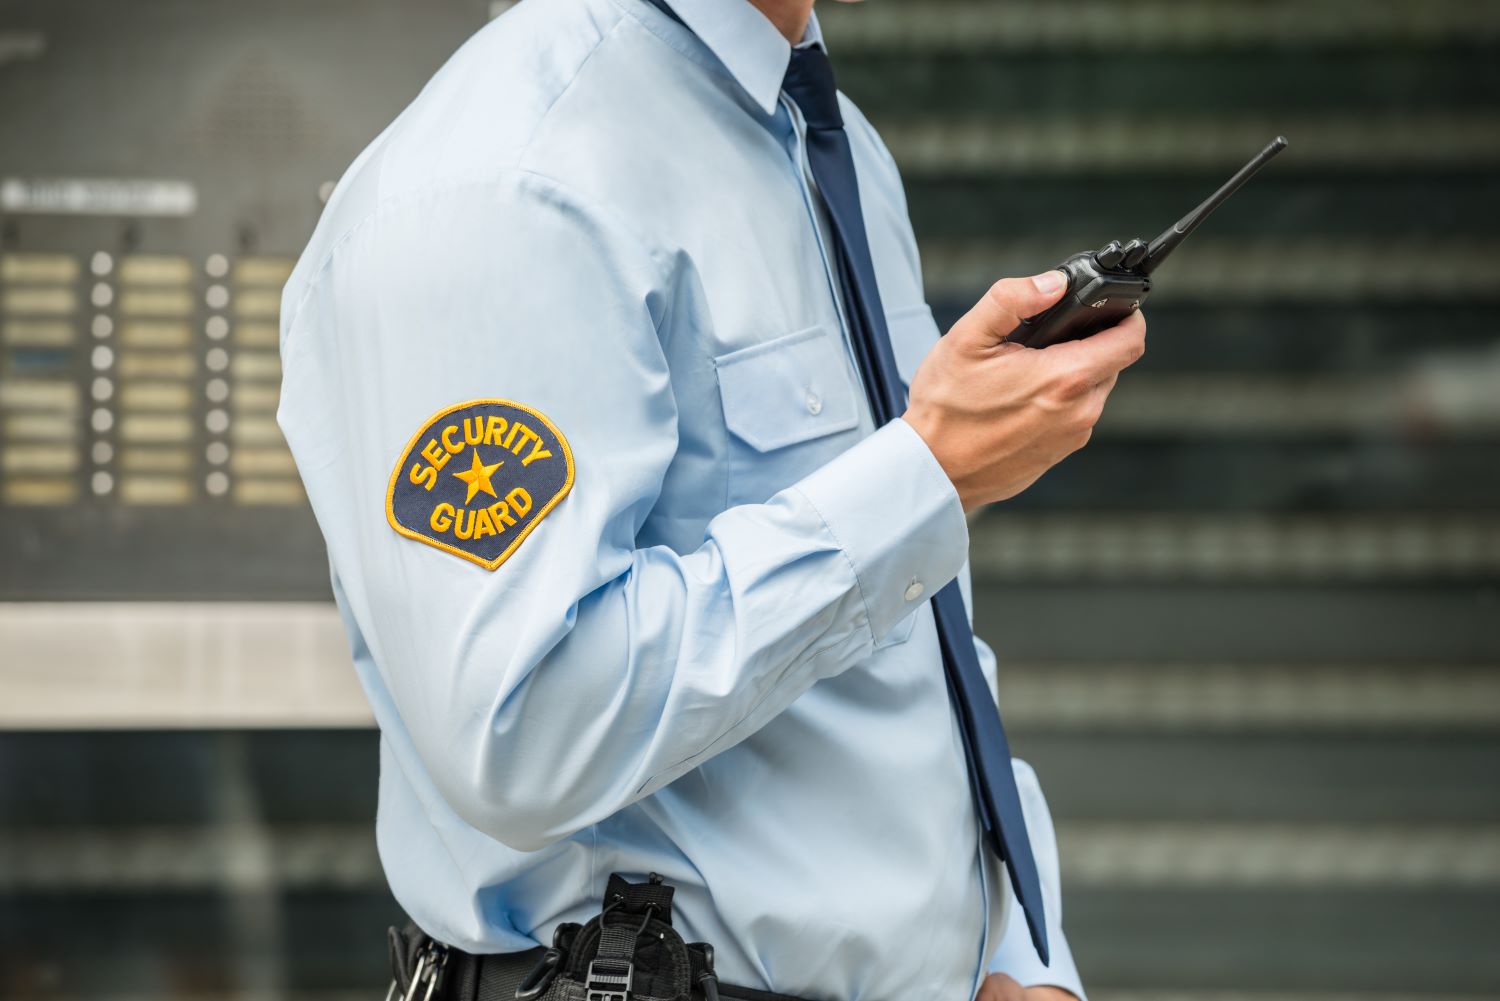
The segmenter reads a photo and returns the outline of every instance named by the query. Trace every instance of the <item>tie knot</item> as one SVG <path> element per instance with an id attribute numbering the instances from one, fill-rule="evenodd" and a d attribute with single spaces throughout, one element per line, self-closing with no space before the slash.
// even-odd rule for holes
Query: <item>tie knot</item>
<path id="1" fill-rule="evenodd" d="M 798 106 L 810 130 L 829 130 L 843 128 L 843 120 L 839 109 L 834 75 L 830 60 L 820 46 L 815 45 L 803 48 L 793 48 L 782 88 Z"/>

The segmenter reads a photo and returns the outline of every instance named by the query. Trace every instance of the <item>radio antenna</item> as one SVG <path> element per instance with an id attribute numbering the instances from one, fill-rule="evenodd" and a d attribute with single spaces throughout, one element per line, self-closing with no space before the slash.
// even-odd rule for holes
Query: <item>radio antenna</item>
<path id="1" fill-rule="evenodd" d="M 1272 158 L 1288 145 L 1284 136 L 1278 136 L 1213 194 L 1170 228 L 1150 242 L 1147 254 L 1137 269 L 1141 273 L 1149 275 L 1173 249 L 1222 203 Z"/>

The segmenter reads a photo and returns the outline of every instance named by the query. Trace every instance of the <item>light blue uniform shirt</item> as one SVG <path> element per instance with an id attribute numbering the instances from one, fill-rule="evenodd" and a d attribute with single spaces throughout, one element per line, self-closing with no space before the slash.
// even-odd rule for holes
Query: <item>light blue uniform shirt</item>
<path id="1" fill-rule="evenodd" d="M 383 739 L 378 844 L 395 897 L 430 935 L 473 952 L 515 951 L 548 942 L 556 925 L 593 916 L 609 872 L 661 873 L 677 887 L 677 922 L 687 939 L 714 943 L 722 980 L 800 995 L 848 999 L 971 998 L 987 968 L 1083 993 L 1063 933 L 1051 817 L 1030 768 L 1017 764 L 1054 942 L 1052 969 L 1041 968 L 997 862 L 983 849 L 927 599 L 967 567 L 967 527 L 956 492 L 920 437 L 900 420 L 875 430 L 848 350 L 803 155 L 800 117 L 779 94 L 790 46 L 745 0 L 675 0 L 690 32 L 641 0 L 529 0 L 479 32 L 354 164 L 339 185 L 284 293 L 282 423 L 328 545 L 336 599 Z M 572 488 L 494 571 L 393 530 L 386 499 L 407 449 L 443 410 L 480 397 L 515 401 L 546 417 L 572 449 Z M 895 164 L 866 120 L 844 100 L 868 231 L 897 357 L 906 380 L 939 335 L 924 299 L 917 253 Z M 516 462 L 493 474 L 503 491 Z"/>

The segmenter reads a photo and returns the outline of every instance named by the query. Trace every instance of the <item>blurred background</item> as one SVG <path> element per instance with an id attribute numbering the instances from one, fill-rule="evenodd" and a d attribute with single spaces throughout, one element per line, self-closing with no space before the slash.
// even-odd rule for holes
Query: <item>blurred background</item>
<path id="1" fill-rule="evenodd" d="M 1489 0 L 940 0 L 876 0 L 859 8 L 819 5 L 842 85 L 882 130 L 904 173 L 933 306 L 944 328 L 996 275 L 1027 274 L 1106 239 L 1156 235 L 1278 132 L 1293 146 L 1225 207 L 1159 272 L 1149 355 L 1121 384 L 1091 447 L 974 526 L 978 628 L 1001 653 L 1001 697 L 1017 750 L 1039 769 L 1059 825 L 1070 937 L 1095 1001 L 1500 997 L 1500 338 L 1500 5 Z M 377 747 L 330 602 L 322 544 L 276 426 L 278 291 L 334 180 L 460 42 L 510 5 L 482 0 L 0 0 L 0 997 L 376 998 L 385 988 L 384 927 L 397 918 L 372 843 Z"/>

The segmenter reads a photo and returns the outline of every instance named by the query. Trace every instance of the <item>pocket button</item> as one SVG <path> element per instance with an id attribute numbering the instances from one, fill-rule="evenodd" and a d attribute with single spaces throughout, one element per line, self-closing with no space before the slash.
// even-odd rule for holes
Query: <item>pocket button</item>
<path id="1" fill-rule="evenodd" d="M 809 414 L 816 416 L 822 412 L 823 406 L 822 400 L 816 393 L 809 391 L 806 397 L 806 408 Z"/>

